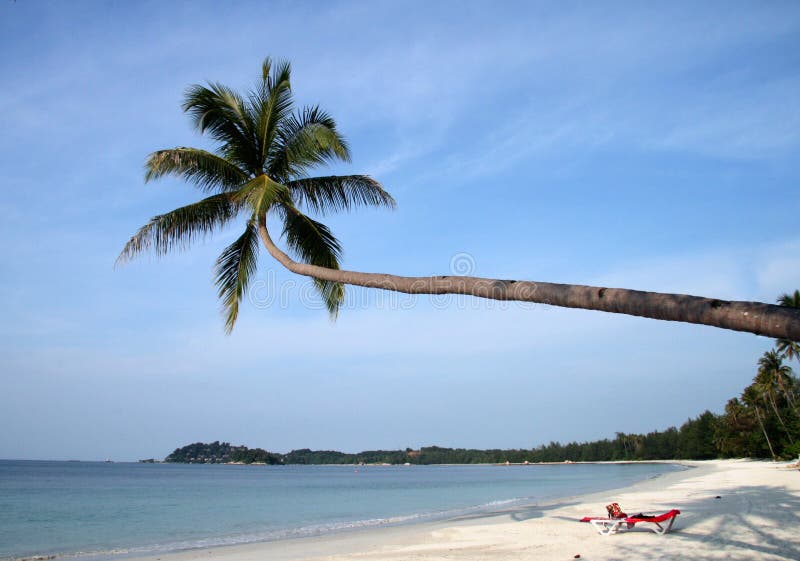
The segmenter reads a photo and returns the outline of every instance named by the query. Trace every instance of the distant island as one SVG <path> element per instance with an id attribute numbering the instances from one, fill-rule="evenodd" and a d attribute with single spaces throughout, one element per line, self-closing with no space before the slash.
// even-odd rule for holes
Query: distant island
<path id="1" fill-rule="evenodd" d="M 272 465 L 285 463 L 283 455 L 271 453 L 259 448 L 251 449 L 245 446 L 233 446 L 227 442 L 216 441 L 211 443 L 193 443 L 177 449 L 165 458 L 164 462 L 169 463 L 221 463 L 244 464 L 265 464 Z"/>

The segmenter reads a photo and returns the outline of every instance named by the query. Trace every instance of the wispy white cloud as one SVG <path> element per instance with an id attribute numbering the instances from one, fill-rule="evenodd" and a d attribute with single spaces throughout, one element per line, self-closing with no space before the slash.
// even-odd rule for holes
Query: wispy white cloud
<path id="1" fill-rule="evenodd" d="M 340 95 L 377 109 L 369 114 L 352 105 L 348 111 L 357 115 L 354 125 L 382 122 L 390 129 L 421 138 L 429 154 L 446 145 L 449 153 L 428 174 L 444 176 L 456 170 L 465 175 L 487 175 L 529 158 L 607 146 L 620 150 L 681 152 L 737 159 L 761 159 L 781 156 L 800 147 L 795 100 L 800 92 L 797 80 L 758 72 L 746 58 L 739 65 L 726 55 L 733 50 L 752 50 L 798 31 L 797 23 L 770 11 L 748 14 L 748 25 L 743 25 L 739 14 L 714 12 L 687 19 L 680 9 L 664 10 L 662 14 L 634 10 L 623 19 L 600 11 L 592 15 L 567 13 L 528 22 L 528 27 L 512 23 L 490 28 L 466 44 L 457 36 L 444 33 L 401 52 L 388 46 L 361 58 L 354 81 Z M 401 148 L 387 158 L 392 164 L 421 162 L 424 153 Z M 491 107 L 492 120 L 482 119 L 490 109 L 481 103 L 498 95 L 512 96 L 507 112 Z"/>
<path id="2" fill-rule="evenodd" d="M 738 85 L 718 85 L 710 91 L 705 91 L 683 100 L 672 121 L 664 121 L 659 128 L 664 132 L 660 139 L 656 135 L 645 141 L 656 149 L 678 150 L 700 154 L 727 158 L 758 159 L 780 156 L 800 148 L 800 109 L 794 101 L 800 97 L 800 80 L 792 78 L 774 80 L 744 88 Z"/>

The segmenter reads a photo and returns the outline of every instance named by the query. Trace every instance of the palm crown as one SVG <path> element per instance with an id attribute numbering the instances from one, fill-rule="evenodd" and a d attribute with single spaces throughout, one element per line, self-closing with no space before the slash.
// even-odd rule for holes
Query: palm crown
<path id="1" fill-rule="evenodd" d="M 238 316 L 240 302 L 256 270 L 259 239 L 257 225 L 270 212 L 281 219 L 285 243 L 305 263 L 338 270 L 342 252 L 341 246 L 328 227 L 306 215 L 301 208 L 321 214 L 365 205 L 395 207 L 395 200 L 373 178 L 363 175 L 308 177 L 311 168 L 337 160 L 350 161 L 349 150 L 332 117 L 315 106 L 294 111 L 290 81 L 290 64 L 284 61 L 274 65 L 268 57 L 263 63 L 261 80 L 245 97 L 218 83 L 191 86 L 186 92 L 183 110 L 189 114 L 200 132 L 209 134 L 219 145 L 214 152 L 184 147 L 156 151 L 147 158 L 145 180 L 150 181 L 166 175 L 178 176 L 193 184 L 209 196 L 197 202 L 154 217 L 129 240 L 117 260 L 124 263 L 147 249 L 162 255 L 174 249 L 185 249 L 193 240 L 207 235 L 237 219 L 245 219 L 245 231 L 222 252 L 215 265 L 215 281 L 225 317 L 226 332 L 232 331 Z M 331 315 L 335 317 L 344 298 L 342 283 L 313 279 Z"/>
<path id="2" fill-rule="evenodd" d="M 777 350 L 772 350 L 764 353 L 758 360 L 758 370 L 757 381 L 772 389 L 775 385 L 781 392 L 786 393 L 789 387 L 794 386 L 793 370 L 787 365 L 783 364 L 783 357 Z"/>

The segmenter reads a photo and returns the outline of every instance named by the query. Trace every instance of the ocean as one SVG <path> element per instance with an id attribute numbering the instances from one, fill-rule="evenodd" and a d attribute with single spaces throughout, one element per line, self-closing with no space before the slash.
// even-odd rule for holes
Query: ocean
<path id="1" fill-rule="evenodd" d="M 152 554 L 195 548 L 309 536 L 369 527 L 444 519 L 549 501 L 573 495 L 618 488 L 682 467 L 662 464 L 585 464 L 502 466 L 472 465 L 418 466 L 261 466 L 22 461 L 0 461 L 0 560 L 45 556 L 101 558 Z"/>

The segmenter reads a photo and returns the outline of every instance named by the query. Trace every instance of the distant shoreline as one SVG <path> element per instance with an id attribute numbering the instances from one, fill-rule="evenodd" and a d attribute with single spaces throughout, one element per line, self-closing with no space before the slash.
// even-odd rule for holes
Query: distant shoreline
<path id="1" fill-rule="evenodd" d="M 255 462 L 251 463 L 235 462 L 169 462 L 161 460 L 150 461 L 140 460 L 63 460 L 12 458 L 0 458 L 0 462 L 46 462 L 79 463 L 135 464 L 213 465 L 238 466 L 301 466 L 305 465 L 312 466 L 323 466 L 352 467 L 366 466 L 373 467 L 403 467 L 426 466 L 495 466 L 500 467 L 509 466 L 565 465 L 574 464 L 578 465 L 633 464 L 673 464 L 680 465 L 693 460 L 683 460 L 671 459 L 659 460 L 655 459 L 643 460 L 573 461 L 551 462 L 520 462 L 498 463 L 494 462 L 480 463 L 446 463 L 412 464 L 366 463 L 362 464 L 344 463 L 331 463 L 303 464 L 299 463 L 271 464 Z M 735 460 L 766 461 L 762 459 L 745 458 L 736 458 Z"/>
<path id="2" fill-rule="evenodd" d="M 223 463 L 160 462 L 153 462 L 163 464 L 198 465 L 256 466 L 273 466 L 278 467 L 287 466 L 324 466 L 347 467 L 406 467 L 429 466 L 445 466 L 449 467 L 460 466 L 510 467 L 550 466 L 577 465 L 613 465 L 636 464 L 671 464 L 680 465 L 687 460 L 611 460 L 609 461 L 574 461 L 552 462 L 519 462 L 497 463 L 446 463 L 412 464 L 366 463 L 362 464 L 340 463 L 296 464 L 278 464 L 231 462 Z"/>

